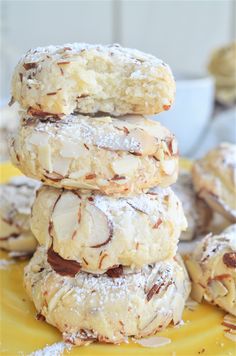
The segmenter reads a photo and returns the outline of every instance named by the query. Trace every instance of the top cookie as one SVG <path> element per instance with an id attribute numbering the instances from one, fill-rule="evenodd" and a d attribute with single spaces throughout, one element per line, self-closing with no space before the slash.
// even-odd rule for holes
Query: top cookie
<path id="1" fill-rule="evenodd" d="M 116 44 L 104 46 L 98 45 L 90 45 L 82 43 L 76 43 L 59 46 L 52 46 L 36 48 L 28 51 L 18 64 L 14 72 L 12 82 L 12 93 L 13 99 L 19 102 L 22 107 L 28 109 L 32 115 L 42 115 L 46 113 L 57 115 L 70 114 L 74 112 L 87 113 L 105 112 L 115 116 L 126 114 L 141 114 L 152 115 L 169 109 L 173 102 L 175 93 L 175 82 L 170 69 L 165 63 L 151 55 L 132 49 L 123 48 Z"/>

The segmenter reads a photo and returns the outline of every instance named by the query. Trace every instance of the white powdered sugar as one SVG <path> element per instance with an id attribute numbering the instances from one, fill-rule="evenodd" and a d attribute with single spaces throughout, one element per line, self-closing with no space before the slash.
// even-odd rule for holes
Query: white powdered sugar
<path id="1" fill-rule="evenodd" d="M 61 342 L 57 342 L 59 343 L 53 343 L 55 344 L 45 346 L 43 349 L 37 350 L 28 355 L 29 356 L 62 356 L 64 352 L 64 351 L 68 351 L 71 350 L 72 346 L 72 345 L 67 343 Z"/>
<path id="2" fill-rule="evenodd" d="M 226 143 L 222 143 L 220 146 L 222 157 L 222 163 L 226 166 L 231 166 L 235 171 L 236 169 L 236 146 L 234 145 L 230 145 Z"/>
<path id="3" fill-rule="evenodd" d="M 173 192 L 169 188 L 163 189 L 154 188 L 145 193 L 129 198 L 120 198 L 114 199 L 107 196 L 95 195 L 94 201 L 94 205 L 104 212 L 106 214 L 110 221 L 114 222 L 114 216 L 122 215 L 125 213 L 127 218 L 127 213 L 131 218 L 138 213 L 143 213 L 149 216 L 151 223 L 155 224 L 157 220 L 160 216 L 165 214 L 165 218 L 168 218 L 169 214 L 168 212 L 168 208 L 163 202 L 163 198 L 167 196 L 175 201 L 172 203 L 176 203 Z"/>
<path id="4" fill-rule="evenodd" d="M 36 189 L 40 186 L 40 183 L 29 178 L 25 177 L 16 177 L 7 184 L 0 185 L 0 202 L 1 214 L 6 213 L 5 220 L 12 219 L 14 215 L 18 213 L 25 215 L 30 215 L 31 211 L 31 207 L 34 200 L 35 194 Z"/>
<path id="5" fill-rule="evenodd" d="M 212 232 L 205 237 L 204 241 L 202 241 L 201 246 L 201 252 L 200 261 L 203 263 L 213 256 L 214 256 L 215 253 L 225 248 L 225 243 L 227 243 L 227 240 L 221 238 L 221 236 L 213 236 Z M 219 239 L 220 237 L 220 241 Z"/>
<path id="6" fill-rule="evenodd" d="M 207 261 L 208 258 L 210 258 L 221 251 L 225 249 L 232 249 L 234 252 L 236 249 L 236 236 L 235 231 L 232 227 L 231 230 L 227 231 L 227 229 L 224 231 L 219 235 L 214 236 L 211 234 L 205 237 L 205 238 L 201 245 L 202 252 L 201 257 L 201 262 Z"/>
<path id="7" fill-rule="evenodd" d="M 6 269 L 11 265 L 15 263 L 15 262 L 11 260 L 1 259 L 0 260 L 0 269 Z"/>
<path id="8" fill-rule="evenodd" d="M 62 142 L 71 143 L 75 144 L 81 141 L 89 145 L 90 144 L 94 145 L 100 148 L 108 148 L 114 150 L 123 150 L 135 152 L 140 150 L 140 142 L 133 137 L 126 136 L 123 131 L 121 131 L 115 128 L 109 118 L 105 120 L 106 118 L 100 123 L 95 119 L 80 115 L 76 116 L 70 115 L 58 123 L 44 122 L 36 122 L 35 132 L 45 132 L 51 137 Z"/>
<path id="9" fill-rule="evenodd" d="M 163 289 L 171 281 L 175 273 L 173 265 L 167 261 L 152 265 L 146 265 L 140 270 L 132 270 L 129 268 L 124 267 L 122 276 L 115 278 L 110 278 L 105 274 L 99 275 L 82 272 L 78 273 L 74 278 L 67 277 L 63 277 L 63 284 L 59 285 L 61 289 L 68 291 L 72 288 L 75 297 L 78 303 L 87 303 L 89 294 L 89 303 L 96 305 L 96 311 L 102 311 L 105 305 L 118 300 L 126 300 L 132 289 L 132 293 L 147 293 L 154 283 L 163 286 Z M 34 256 L 34 263 L 38 263 L 40 265 L 45 266 L 51 271 L 51 267 L 46 260 L 45 248 L 41 245 Z M 131 307 L 135 308 L 135 304 Z M 37 278 L 37 273 L 34 277 Z"/>
<path id="10" fill-rule="evenodd" d="M 99 56 L 103 56 L 108 60 L 109 56 L 112 56 L 114 62 L 132 63 L 133 62 L 142 61 L 141 67 L 145 67 L 147 63 L 150 67 L 150 63 L 155 66 L 167 67 L 170 71 L 169 67 L 161 60 L 153 56 L 154 55 L 147 54 L 135 49 L 124 48 L 117 44 L 105 45 L 94 45 L 83 43 L 69 43 L 64 45 L 52 45 L 45 47 L 39 47 L 28 51 L 25 56 L 21 57 L 23 62 L 38 62 L 42 61 L 75 60 L 87 61 L 83 56 L 83 52 L 90 52 L 90 55 Z"/>
<path id="11" fill-rule="evenodd" d="M 81 272 L 77 277 L 83 281 L 83 288 L 79 287 L 75 287 L 74 291 L 76 292 L 76 300 L 80 303 L 86 299 L 88 295 L 88 291 L 96 290 L 94 297 L 94 301 L 96 301 L 96 310 L 103 310 L 104 305 L 108 303 L 114 302 L 118 299 L 119 300 L 126 299 L 130 288 L 134 291 L 138 292 L 140 288 L 143 289 L 146 281 L 146 277 L 144 272 L 134 273 L 127 275 L 124 268 L 124 275 L 120 277 L 114 279 L 104 275 L 97 276 L 92 274 L 86 273 Z M 90 298 L 90 302 L 93 303 L 93 293 L 91 292 Z M 100 295 L 99 300 L 98 301 L 96 295 Z M 72 282 L 69 279 L 68 282 Z"/>

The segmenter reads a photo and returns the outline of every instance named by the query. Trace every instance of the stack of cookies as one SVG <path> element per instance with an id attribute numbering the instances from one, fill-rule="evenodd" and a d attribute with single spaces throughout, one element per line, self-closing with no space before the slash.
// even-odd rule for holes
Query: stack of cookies
<path id="1" fill-rule="evenodd" d="M 176 255 L 177 245 L 180 234 L 186 227 L 186 221 L 181 204 L 169 186 L 176 181 L 178 172 L 178 148 L 174 136 L 159 123 L 143 116 L 155 114 L 170 108 L 174 98 L 175 88 L 174 79 L 168 66 L 154 57 L 135 50 L 125 49 L 117 45 L 103 46 L 74 44 L 63 46 L 53 46 L 31 50 L 22 59 L 17 66 L 13 78 L 13 101 L 17 100 L 21 106 L 21 124 L 16 135 L 11 141 L 11 156 L 14 163 L 23 173 L 42 182 L 32 209 L 31 228 L 40 245 L 25 270 L 25 282 L 26 288 L 35 305 L 40 317 L 60 329 L 65 340 L 77 345 L 87 344 L 97 340 L 102 342 L 117 343 L 125 341 L 129 335 L 139 338 L 163 329 L 172 321 L 176 324 L 180 322 L 184 306 L 190 287 L 188 276 L 180 258 Z"/>

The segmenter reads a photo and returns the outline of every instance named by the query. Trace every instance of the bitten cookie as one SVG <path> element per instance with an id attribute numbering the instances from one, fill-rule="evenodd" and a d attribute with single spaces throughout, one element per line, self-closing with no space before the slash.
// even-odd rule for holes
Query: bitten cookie
<path id="1" fill-rule="evenodd" d="M 89 113 L 105 112 L 117 116 L 127 114 L 141 114 L 152 115 L 169 109 L 173 102 L 175 93 L 175 82 L 170 69 L 164 62 L 151 55 L 132 49 L 123 48 L 118 45 L 103 46 L 99 45 L 90 45 L 82 43 L 76 43 L 60 46 L 52 46 L 33 49 L 27 52 L 25 56 L 21 59 L 15 70 L 12 81 L 12 99 L 18 101 L 23 108 L 30 109 L 31 114 L 41 116 L 48 112 L 57 115 L 70 114 L 74 112 Z"/>
<path id="2" fill-rule="evenodd" d="M 204 299 L 213 304 L 217 305 L 228 312 L 236 316 L 236 225 L 234 225 L 229 227 L 219 235 L 215 235 L 209 234 L 196 246 L 193 253 L 186 258 L 186 263 L 192 282 L 192 297 L 199 302 Z"/>
<path id="3" fill-rule="evenodd" d="M 128 198 L 115 198 L 94 193 L 90 191 L 70 191 L 44 186 L 39 190 L 32 209 L 31 228 L 38 241 L 48 249 L 48 261 L 55 270 L 60 266 L 60 257 L 67 260 L 62 263 L 73 261 L 77 263 L 79 269 L 89 272 L 102 273 L 109 269 L 122 270 L 122 265 L 134 268 L 139 268 L 146 264 L 154 263 L 172 257 L 176 254 L 178 239 L 182 230 L 186 228 L 186 222 L 181 203 L 170 188 L 163 189 L 157 188 L 151 189 L 147 193 Z"/>
<path id="4" fill-rule="evenodd" d="M 225 218 L 232 222 L 236 222 L 236 145 L 224 143 L 212 150 L 203 158 L 195 162 L 192 172 L 194 187 L 196 192 L 200 198 L 204 199 L 207 204 L 214 210 L 225 216 Z"/>
<path id="5" fill-rule="evenodd" d="M 116 119 L 109 117 L 98 117 L 94 118 L 81 115 L 76 116 L 72 115 L 61 121 L 50 119 L 44 122 L 38 118 L 31 118 L 23 116 L 21 126 L 11 143 L 10 152 L 14 164 L 26 175 L 40 180 L 45 184 L 68 189 L 82 189 L 99 190 L 105 194 L 130 194 L 137 194 L 148 188 L 158 185 L 165 187 L 175 182 L 178 172 L 178 150 L 176 140 L 172 134 L 158 122 L 139 116 Z"/>
<path id="6" fill-rule="evenodd" d="M 1 184 L 0 187 L 0 248 L 9 251 L 18 252 L 24 254 L 30 254 L 35 250 L 37 243 L 30 229 L 30 220 L 31 208 L 35 195 L 35 190 L 39 187 L 39 183 L 25 177 L 16 177 L 7 184 Z"/>
<path id="7" fill-rule="evenodd" d="M 96 275 L 80 272 L 73 278 L 56 273 L 48 264 L 46 250 L 41 246 L 36 252 L 25 270 L 24 280 L 28 294 L 33 301 L 40 316 L 45 318 L 48 323 L 57 327 L 62 333 L 65 341 L 78 345 L 82 345 L 97 341 L 116 344 L 126 341 L 128 336 L 140 337 L 153 334 L 158 331 L 163 329 L 173 320 L 173 324 L 178 324 L 181 320 L 183 309 L 190 290 L 190 283 L 184 266 L 179 258 L 170 260 L 153 265 L 146 266 L 141 270 L 135 273 L 125 268 L 123 274 L 117 278 L 112 278 L 107 275 Z"/>
<path id="8" fill-rule="evenodd" d="M 212 218 L 212 212 L 210 208 L 200 199 L 198 199 L 194 191 L 192 182 L 192 178 L 190 173 L 186 171 L 181 171 L 177 182 L 172 186 L 173 190 L 179 198 L 182 203 L 184 212 L 187 219 L 188 225 L 187 229 L 180 234 L 180 240 L 191 240 L 198 234 L 200 234 L 207 230 L 208 225 Z"/>

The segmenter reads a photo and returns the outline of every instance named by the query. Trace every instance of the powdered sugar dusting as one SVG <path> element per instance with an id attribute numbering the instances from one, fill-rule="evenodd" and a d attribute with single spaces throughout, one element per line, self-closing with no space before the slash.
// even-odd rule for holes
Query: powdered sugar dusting
<path id="1" fill-rule="evenodd" d="M 72 346 L 71 344 L 66 343 L 62 342 L 58 342 L 51 345 L 48 345 L 42 349 L 36 351 L 30 354 L 29 356 L 59 356 L 63 355 L 63 352 L 71 350 Z"/>
<path id="2" fill-rule="evenodd" d="M 31 211 L 31 207 L 34 199 L 36 189 L 40 186 L 40 183 L 26 177 L 14 177 L 8 184 L 4 184 L 0 185 L 0 204 L 1 210 L 7 214 L 6 219 L 13 219 L 13 216 L 18 213 L 26 215 L 30 215 Z"/>
<path id="3" fill-rule="evenodd" d="M 126 299 L 132 289 L 132 293 L 144 293 L 146 299 L 146 294 L 153 284 L 164 285 L 171 281 L 175 273 L 174 266 L 171 262 L 166 261 L 153 265 L 146 265 L 140 270 L 132 270 L 129 268 L 124 267 L 123 271 L 123 275 L 117 278 L 109 278 L 106 274 L 98 275 L 82 272 L 76 275 L 76 281 L 69 277 L 63 277 L 63 286 L 60 284 L 60 289 L 64 288 L 68 291 L 73 285 L 74 297 L 79 304 L 88 303 L 88 294 L 89 296 L 89 303 L 92 305 L 96 305 L 96 311 L 102 311 L 106 305 L 119 300 L 128 300 Z M 33 258 L 34 264 L 37 263 L 40 265 L 46 265 L 49 270 L 51 270 L 51 268 L 47 261 L 46 257 L 45 248 L 41 245 L 37 250 Z M 132 309 L 136 309 L 136 305 L 132 305 Z M 42 261 L 42 255 L 44 256 Z"/>
<path id="4" fill-rule="evenodd" d="M 227 229 L 224 231 L 219 235 L 212 236 L 212 234 L 207 235 L 203 241 L 201 245 L 202 251 L 201 258 L 201 262 L 203 262 L 210 258 L 221 251 L 225 249 L 232 249 L 232 251 L 236 251 L 236 236 L 235 231 L 234 229 L 227 231 Z"/>
<path id="5" fill-rule="evenodd" d="M 105 275 L 100 275 L 98 280 L 95 275 L 89 274 L 85 274 L 80 273 L 80 275 L 83 279 L 83 289 L 75 287 L 76 297 L 77 302 L 81 303 L 87 298 L 88 292 L 86 291 L 91 291 L 96 290 L 96 293 L 91 293 L 90 299 L 90 303 L 93 304 L 93 298 L 96 303 L 96 310 L 103 310 L 104 306 L 108 303 L 116 302 L 116 300 L 122 300 L 127 298 L 128 292 L 131 289 L 136 292 L 145 285 L 146 279 L 146 273 L 143 271 L 138 273 L 129 275 L 129 279 L 125 274 L 121 277 L 113 279 L 108 277 Z M 98 301 L 97 298 L 98 294 L 100 297 Z"/>
<path id="6" fill-rule="evenodd" d="M 13 262 L 15 261 L 10 260 L 0 259 L 0 269 L 7 269 L 8 267 L 9 266 L 15 263 Z"/>
<path id="7" fill-rule="evenodd" d="M 96 146 L 102 148 L 117 151 L 121 150 L 133 153 L 144 153 L 146 142 L 149 138 L 156 141 L 154 142 L 163 145 L 162 141 L 168 140 L 171 136 L 170 132 L 158 123 L 153 124 L 150 120 L 148 120 L 143 117 L 136 117 L 131 120 L 126 117 L 114 119 L 110 117 L 92 117 L 81 115 L 69 115 L 61 120 L 55 122 L 45 121 L 41 122 L 38 118 L 33 120 L 28 116 L 23 115 L 26 130 L 30 130 L 27 133 L 27 143 L 31 144 L 40 145 L 43 139 L 52 142 L 48 144 L 57 144 L 60 148 L 60 153 L 62 157 L 69 157 L 68 152 L 72 151 L 70 157 L 74 157 L 74 151 L 78 151 L 78 146 L 83 144 Z M 142 143 L 142 138 L 134 133 L 145 131 L 146 138 Z M 64 156 L 64 151 L 68 153 Z M 30 123 L 28 126 L 28 119 Z"/>
<path id="8" fill-rule="evenodd" d="M 220 146 L 221 153 L 222 157 L 222 161 L 224 165 L 233 167 L 234 170 L 236 170 L 236 145 L 235 145 L 224 143 L 223 142 Z"/>
<path id="9" fill-rule="evenodd" d="M 171 200 L 174 205 L 178 202 L 177 198 L 173 192 L 170 188 L 162 189 L 155 188 L 150 190 L 145 195 L 144 193 L 130 198 L 119 198 L 115 199 L 107 196 L 95 195 L 94 204 L 97 207 L 105 213 L 111 221 L 114 221 L 114 216 L 125 214 L 130 216 L 130 218 L 140 212 L 145 214 L 149 216 L 151 223 L 155 224 L 157 220 L 161 215 L 163 218 L 167 219 L 171 213 L 169 211 L 168 205 L 166 205 L 164 201 L 165 197 Z"/>
<path id="10" fill-rule="evenodd" d="M 67 116 L 67 117 L 58 123 L 45 122 L 43 123 L 35 121 L 36 124 L 35 131 L 48 133 L 49 136 L 56 139 L 58 138 L 62 142 L 69 143 L 67 142 L 77 143 L 81 140 L 87 144 L 91 144 L 101 148 L 109 148 L 115 150 L 125 150 L 133 152 L 139 151 L 140 147 L 140 142 L 133 137 L 126 136 L 123 132 L 116 129 L 110 123 L 110 118 L 99 123 L 97 119 L 86 117 L 80 115 L 76 116 Z"/>
<path id="11" fill-rule="evenodd" d="M 85 51 L 90 52 L 98 56 L 112 56 L 114 61 L 120 61 L 125 63 L 136 62 L 141 61 L 142 66 L 150 65 L 163 67 L 164 66 L 170 71 L 169 67 L 161 60 L 153 56 L 154 55 L 147 54 L 135 49 L 124 48 L 117 44 L 105 45 L 100 45 L 98 44 L 94 45 L 83 43 L 69 43 L 62 45 L 52 45 L 45 47 L 40 47 L 33 49 L 29 50 L 26 54 L 22 59 L 23 62 L 39 62 L 44 60 L 48 60 L 47 55 L 49 55 L 49 60 L 71 60 L 81 58 L 81 62 L 83 59 L 83 52 Z"/>

